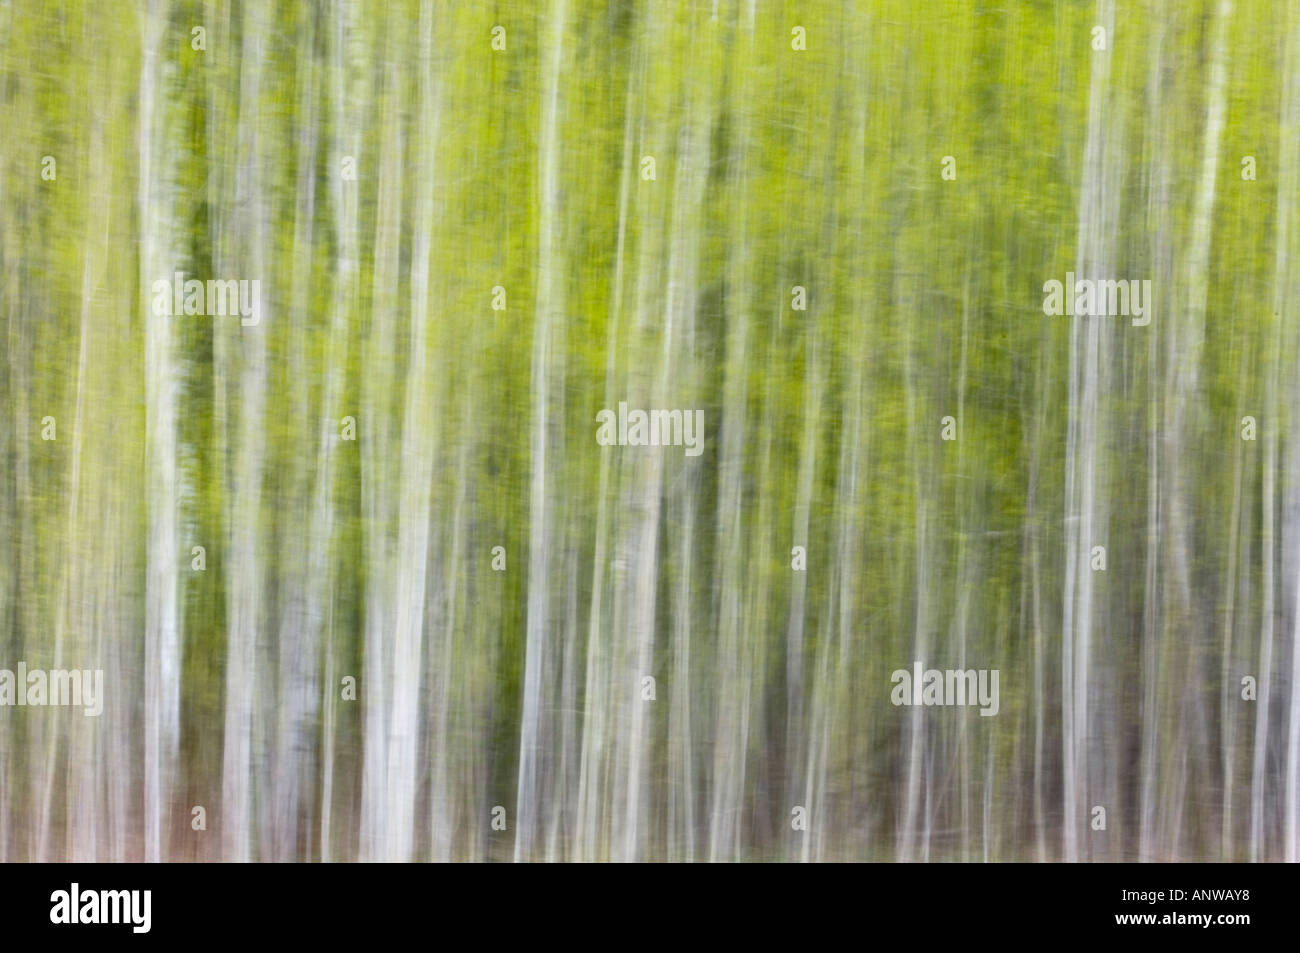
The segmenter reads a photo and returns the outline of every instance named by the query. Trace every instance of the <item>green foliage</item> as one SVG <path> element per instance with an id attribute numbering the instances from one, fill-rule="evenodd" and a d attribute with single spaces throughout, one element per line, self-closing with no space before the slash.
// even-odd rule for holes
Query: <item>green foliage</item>
<path id="1" fill-rule="evenodd" d="M 215 3 L 9 5 L 0 12 L 0 299 L 5 340 L 0 376 L 0 665 L 104 667 L 113 693 L 101 724 L 0 711 L 8 860 L 51 855 L 80 822 L 106 859 L 163 856 L 330 859 L 382 856 L 392 828 L 412 831 L 404 856 L 473 858 L 1014 859 L 1069 856 L 1061 805 L 1072 730 L 1114 829 L 1084 856 L 1238 859 L 1282 828 L 1279 764 L 1297 757 L 1286 725 L 1295 605 L 1294 548 L 1296 378 L 1294 132 L 1295 49 L 1266 4 L 1234 5 L 1217 54 L 1215 4 L 1124 4 L 1098 54 L 1093 4 L 645 2 L 274 4 Z M 1154 280 L 1153 322 L 1044 316 L 1042 283 L 1077 270 L 1099 221 L 1109 277 Z M 927 709 L 922 727 L 889 700 L 890 673 L 919 659 L 933 667 L 1001 670 L 1000 716 Z M 1093 577 L 1082 689 L 1066 675 L 1073 481 L 1094 474 L 1097 506 L 1109 568 Z M 703 409 L 705 453 L 597 446 L 596 413 L 619 406 Z M 153 280 L 260 278 L 263 320 L 150 314 Z M 1215 56 L 1225 70 L 1223 133 L 1206 147 Z M 1275 681 L 1273 701 L 1244 709 L 1234 689 L 1243 673 Z M 191 837 L 189 805 L 224 805 L 223 833 Z M 1106 384 L 1094 410 L 1071 396 L 1071 379 L 1091 366 Z M 100 798 L 89 822 L 52 790 L 75 780 Z M 1089 146 L 1101 154 L 1103 201 L 1088 207 Z M 1208 156 L 1214 158 L 1207 232 L 1197 233 Z M 1096 424 L 1095 454 L 1073 455 L 1072 433 Z M 508 806 L 510 833 L 484 833 L 494 804 Z M 161 771 L 162 804 L 144 801 L 145 771 Z M 814 830 L 790 831 L 794 804 L 810 806 Z M 1080 690 L 1092 706 L 1070 730 L 1065 713 Z M 641 676 L 657 678 L 657 701 L 638 709 Z M 168 460 L 177 472 L 168 495 L 151 491 Z M 149 748 L 173 705 L 177 735 Z M 171 551 L 156 536 L 167 512 L 177 519 Z M 1245 414 L 1260 421 L 1260 442 L 1238 438 Z M 358 677 L 359 702 L 340 700 L 342 676 Z M 190 570 L 190 546 L 206 546 L 207 571 Z M 791 547 L 807 547 L 807 573 L 791 571 Z M 338 439 L 344 416 L 357 419 L 357 441 Z M 41 441 L 43 416 L 57 418 L 58 440 Z M 925 845 L 903 818 L 922 810 Z M 150 600 L 174 588 L 174 616 Z"/>

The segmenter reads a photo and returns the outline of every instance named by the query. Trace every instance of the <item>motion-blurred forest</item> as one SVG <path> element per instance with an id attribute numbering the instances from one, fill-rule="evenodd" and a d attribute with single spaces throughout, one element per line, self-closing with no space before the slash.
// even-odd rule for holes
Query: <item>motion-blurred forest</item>
<path id="1" fill-rule="evenodd" d="M 904 861 L 1297 860 L 1300 834 L 1300 3 L 1260 1 L 674 0 L 0 1 L 0 668 L 103 670 L 103 714 L 55 706 L 0 706 L 0 860 L 900 860 Z M 598 445 L 596 414 L 619 406 L 703 411 L 703 449 Z M 1000 709 L 893 704 L 891 672 L 922 667 L 1000 672 Z M 1044 283 L 1068 277 L 1151 281 L 1148 323 L 1120 315 L 1045 315 Z M 258 280 L 260 316 L 156 313 L 156 281 Z"/>

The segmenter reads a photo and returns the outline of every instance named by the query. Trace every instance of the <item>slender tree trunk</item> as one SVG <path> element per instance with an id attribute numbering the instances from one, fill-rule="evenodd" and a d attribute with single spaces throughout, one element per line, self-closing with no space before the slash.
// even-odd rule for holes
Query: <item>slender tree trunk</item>
<path id="1" fill-rule="evenodd" d="M 164 84 L 159 56 L 170 17 L 167 0 L 147 0 L 139 15 L 145 33 L 140 85 L 139 176 L 139 204 L 141 228 L 140 306 L 146 309 L 146 460 L 149 514 L 145 651 L 144 783 L 145 861 L 158 862 L 166 857 L 165 825 L 170 805 L 178 736 L 180 664 L 180 613 L 177 577 L 179 569 L 176 444 L 178 383 L 173 354 L 172 316 L 152 314 L 152 282 L 174 272 L 173 226 L 158 210 L 170 207 L 167 197 L 169 171 L 163 161 L 174 154 L 166 113 L 171 96 Z"/>
<path id="2" fill-rule="evenodd" d="M 538 278 L 533 348 L 529 558 L 526 651 L 518 779 L 515 861 L 531 860 L 540 824 L 540 804 L 544 801 L 547 765 L 542 762 L 551 740 L 544 726 L 544 674 L 548 668 L 551 619 L 550 612 L 551 550 L 556 538 L 552 497 L 551 421 L 563 376 L 563 261 L 558 234 L 562 226 L 559 191 L 559 126 L 561 119 L 560 89 L 565 37 L 566 0 L 553 0 L 547 23 L 549 37 L 541 109 Z"/>

